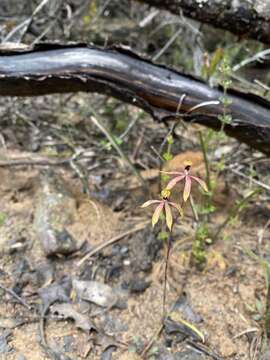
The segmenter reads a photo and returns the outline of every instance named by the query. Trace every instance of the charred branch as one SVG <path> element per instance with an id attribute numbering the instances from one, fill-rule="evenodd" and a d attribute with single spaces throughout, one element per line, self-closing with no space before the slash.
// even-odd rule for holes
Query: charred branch
<path id="1" fill-rule="evenodd" d="M 270 44 L 270 4 L 268 1 L 260 0 L 248 1 L 250 0 L 227 0 L 223 1 L 217 0 L 138 0 L 152 6 L 165 9 L 179 16 L 181 12 L 186 16 L 193 19 L 231 32 L 242 37 L 249 37 Z"/>
<path id="2" fill-rule="evenodd" d="M 18 50 L 0 50 L 0 96 L 34 96 L 55 93 L 63 93 L 83 91 L 107 94 L 139 107 L 143 109 L 156 119 L 162 121 L 181 116 L 186 122 L 197 123 L 218 130 L 222 127 L 218 117 L 223 111 L 219 99 L 223 92 L 216 88 L 211 88 L 201 81 L 160 65 L 155 64 L 127 50 L 121 48 L 105 49 L 83 45 L 75 45 L 65 46 L 50 44 L 43 44 L 30 49 Z M 263 99 L 243 93 L 233 91 L 228 94 L 232 102 L 230 108 L 232 123 L 224 127 L 227 134 L 265 153 L 270 155 L 270 104 Z M 181 115 L 177 114 L 180 99 L 183 98 L 183 94 L 185 94 L 180 111 Z"/>

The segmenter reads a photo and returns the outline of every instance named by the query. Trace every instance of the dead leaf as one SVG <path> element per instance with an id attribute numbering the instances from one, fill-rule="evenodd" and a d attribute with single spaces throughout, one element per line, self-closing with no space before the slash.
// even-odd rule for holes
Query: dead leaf
<path id="1" fill-rule="evenodd" d="M 80 313 L 73 308 L 72 304 L 68 303 L 64 303 L 60 304 L 55 304 L 50 307 L 50 310 L 52 314 L 57 315 L 64 319 L 71 319 L 75 321 L 75 323 L 76 327 L 84 331 L 88 332 L 92 329 L 97 330 L 95 326 L 89 319 L 86 315 Z"/>
<path id="2" fill-rule="evenodd" d="M 105 284 L 99 282 L 93 281 L 81 281 L 74 279 L 72 285 L 73 283 L 73 288 L 80 299 L 88 301 L 105 308 L 114 306 L 118 300 L 117 296 L 111 287 Z"/>
<path id="3" fill-rule="evenodd" d="M 69 302 L 68 291 L 69 284 L 59 284 L 55 283 L 40 289 L 38 292 L 42 300 L 44 308 L 45 308 L 57 301 L 60 302 Z"/>

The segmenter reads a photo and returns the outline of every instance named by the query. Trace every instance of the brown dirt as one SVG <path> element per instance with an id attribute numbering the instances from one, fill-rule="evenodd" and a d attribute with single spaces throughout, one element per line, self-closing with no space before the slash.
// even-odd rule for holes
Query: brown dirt
<path id="1" fill-rule="evenodd" d="M 259 338 L 261 333 L 260 323 L 254 321 L 256 298 L 263 302 L 265 297 L 265 285 L 262 269 L 244 253 L 243 249 L 257 247 L 258 231 L 262 229 L 262 224 L 254 219 L 250 220 L 244 217 L 226 231 L 226 241 L 219 241 L 209 248 L 208 262 L 204 272 L 198 272 L 189 265 L 192 229 L 190 217 L 176 225 L 176 236 L 169 266 L 168 307 L 172 305 L 183 290 L 186 294 L 188 302 L 194 313 L 200 315 L 202 322 L 194 324 L 205 336 L 207 346 L 223 358 L 249 360 L 249 352 L 252 339 Z M 119 345 L 113 355 L 113 359 L 133 359 L 130 353 L 126 353 L 129 344 L 140 347 L 150 341 L 161 324 L 163 287 L 164 259 L 164 249 L 147 272 L 136 269 L 145 260 L 141 254 L 144 238 L 136 234 L 128 239 L 123 239 L 120 243 L 128 245 L 133 256 L 142 259 L 136 262 L 133 258 L 126 258 L 119 277 L 114 278 L 109 284 L 114 285 L 119 284 L 120 279 L 130 280 L 137 272 L 141 278 L 152 283 L 142 294 L 129 294 L 126 309 L 110 309 L 107 314 L 99 315 L 95 320 L 99 327 L 107 327 L 110 320 L 114 329 L 110 331 Z M 11 170 L 0 169 L 1 180 L 0 189 L 0 198 L 1 212 L 6 213 L 6 219 L 1 227 L 0 238 L 0 250 L 2 254 L 0 261 L 0 269 L 5 272 L 0 278 L 1 284 L 11 288 L 16 282 L 17 267 L 26 259 L 33 270 L 38 263 L 47 261 L 40 247 L 34 245 L 37 240 L 33 227 L 33 213 L 35 205 L 36 178 L 38 170 L 16 171 L 16 177 Z M 78 209 L 72 229 L 74 235 L 89 242 L 93 247 L 126 230 L 127 217 L 114 212 L 107 206 L 95 200 L 90 201 L 80 194 L 79 183 L 69 178 L 68 174 L 62 172 L 77 198 Z M 27 360 L 48 359 L 39 344 L 38 328 L 39 324 L 37 316 L 18 304 L 14 304 L 14 299 L 3 293 L 1 297 L 0 318 L 27 319 L 26 324 L 13 329 L 10 344 L 14 352 L 3 355 L 1 359 L 13 360 L 18 359 L 18 354 L 23 354 Z M 72 348 L 68 355 L 76 359 L 99 359 L 103 347 L 94 345 L 94 337 L 76 329 L 72 321 L 57 321 L 50 319 L 46 326 L 46 334 L 49 345 L 54 344 L 63 349 L 64 339 L 72 337 Z M 57 271 L 56 276 L 59 280 L 62 275 L 77 276 L 81 273 L 76 265 L 81 253 L 75 257 L 54 259 Z M 22 288 L 22 296 L 30 303 L 40 303 L 37 293 L 38 285 L 34 282 L 28 281 Z M 185 342 L 175 345 L 169 350 L 173 353 L 185 348 Z M 97 259 L 94 264 L 101 269 L 107 266 L 102 259 Z M 156 343 L 164 346 L 164 333 L 156 339 Z M 269 234 L 265 233 L 261 251 L 269 238 Z M 137 210 L 137 216 L 147 218 L 147 214 Z M 110 247 L 104 251 L 108 259 L 111 255 Z M 97 275 L 102 281 L 105 270 Z M 245 333 L 253 329 L 248 337 Z M 121 329 L 121 325 L 125 325 L 125 330 Z M 225 215 L 219 212 L 220 217 Z"/>

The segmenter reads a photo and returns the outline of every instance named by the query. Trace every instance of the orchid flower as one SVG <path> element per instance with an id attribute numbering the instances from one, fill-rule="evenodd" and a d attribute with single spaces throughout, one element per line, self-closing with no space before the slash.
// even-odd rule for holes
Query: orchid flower
<path id="1" fill-rule="evenodd" d="M 180 205 L 173 202 L 168 201 L 170 194 L 171 193 L 169 189 L 166 189 L 161 192 L 161 200 L 150 200 L 144 203 L 141 207 L 144 208 L 150 205 L 157 204 L 158 204 L 153 214 L 152 219 L 152 226 L 154 227 L 158 221 L 161 215 L 161 213 L 165 211 L 165 217 L 167 226 L 171 232 L 172 229 L 173 219 L 172 211 L 171 207 L 172 207 L 178 210 L 180 217 L 184 216 L 183 215 L 183 211 Z"/>
<path id="2" fill-rule="evenodd" d="M 201 179 L 195 176 L 191 175 L 190 174 L 190 170 L 193 162 L 187 161 L 183 163 L 185 167 L 183 172 L 172 172 L 160 171 L 163 173 L 170 175 L 176 175 L 168 184 L 166 188 L 170 190 L 179 182 L 183 180 L 185 182 L 184 186 L 183 197 L 184 202 L 186 202 L 190 196 L 191 190 L 192 180 L 196 181 L 207 193 L 208 189 L 206 183 Z"/>

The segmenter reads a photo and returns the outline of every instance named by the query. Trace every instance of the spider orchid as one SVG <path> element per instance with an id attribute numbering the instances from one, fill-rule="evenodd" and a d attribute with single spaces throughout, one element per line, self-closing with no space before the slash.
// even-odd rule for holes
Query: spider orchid
<path id="1" fill-rule="evenodd" d="M 172 207 L 178 210 L 180 217 L 184 216 L 183 215 L 183 211 L 180 205 L 173 202 L 168 201 L 170 194 L 171 193 L 169 189 L 166 189 L 161 192 L 161 200 L 150 200 L 144 203 L 141 207 L 144 208 L 150 205 L 157 204 L 158 204 L 153 214 L 152 219 L 152 226 L 154 227 L 158 221 L 162 213 L 165 211 L 165 217 L 167 226 L 171 232 L 172 229 L 173 221 L 172 209 L 170 208 Z"/>
<path id="2" fill-rule="evenodd" d="M 170 175 L 176 175 L 168 184 L 166 188 L 170 190 L 179 182 L 183 180 L 185 182 L 184 186 L 183 197 L 184 202 L 186 202 L 190 196 L 191 190 L 192 180 L 196 181 L 207 193 L 208 189 L 206 183 L 201 179 L 195 176 L 191 175 L 190 174 L 190 170 L 192 165 L 192 161 L 187 161 L 183 163 L 185 167 L 183 172 L 170 172 L 160 171 L 163 173 Z"/>

